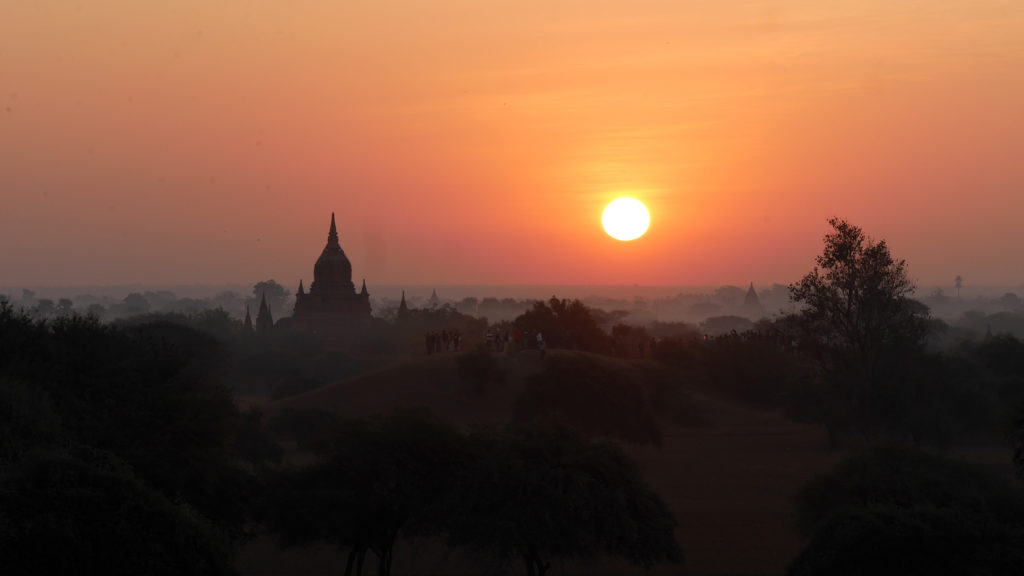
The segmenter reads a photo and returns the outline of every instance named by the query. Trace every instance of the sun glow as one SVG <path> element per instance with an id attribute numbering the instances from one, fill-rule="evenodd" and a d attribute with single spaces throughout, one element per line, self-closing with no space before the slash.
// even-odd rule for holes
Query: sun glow
<path id="1" fill-rule="evenodd" d="M 608 204 L 602 215 L 602 224 L 607 234 L 613 238 L 622 241 L 630 241 L 638 238 L 646 232 L 650 223 L 650 216 L 646 207 L 638 200 L 627 197 L 621 197 Z"/>

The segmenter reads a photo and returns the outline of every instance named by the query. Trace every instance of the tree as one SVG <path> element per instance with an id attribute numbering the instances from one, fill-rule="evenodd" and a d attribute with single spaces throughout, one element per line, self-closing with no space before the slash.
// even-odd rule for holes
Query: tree
<path id="1" fill-rule="evenodd" d="M 439 530 L 443 504 L 456 476 L 456 468 L 464 462 L 463 437 L 453 428 L 419 414 L 405 413 L 385 420 L 370 422 L 352 420 L 342 423 L 324 460 L 302 469 L 286 474 L 273 483 L 268 501 L 263 507 L 263 516 L 270 529 L 278 534 L 283 544 L 292 545 L 316 542 L 331 542 L 349 550 L 345 572 L 346 576 L 361 574 L 367 551 L 376 555 L 379 576 L 390 575 L 394 547 L 400 535 L 421 534 Z"/>
<path id="2" fill-rule="evenodd" d="M 167 322 L 135 325 L 124 329 L 100 323 L 94 317 L 66 316 L 38 322 L 12 311 L 8 306 L 0 306 L 0 391 L 14 390 L 11 402 L 15 409 L 5 414 L 15 420 L 18 414 L 52 414 L 56 424 L 41 430 L 18 425 L 28 439 L 45 437 L 46 430 L 59 429 L 62 444 L 84 445 L 108 452 L 132 468 L 140 480 L 172 499 L 185 502 L 223 528 L 239 533 L 245 518 L 245 493 L 251 478 L 234 463 L 228 446 L 240 418 L 229 389 L 217 382 L 221 353 L 216 341 L 192 329 Z M 16 445 L 3 450 L 18 453 L 24 451 Z"/>
<path id="3" fill-rule="evenodd" d="M 593 311 L 579 300 L 561 300 L 553 296 L 548 302 L 536 301 L 532 308 L 516 318 L 514 324 L 518 329 L 532 333 L 541 333 L 548 346 L 553 348 L 576 349 L 607 354 L 611 348 L 611 339 L 598 325 Z"/>
<path id="4" fill-rule="evenodd" d="M 6 574 L 147 574 L 158 575 L 197 574 L 233 574 L 231 543 L 227 538 L 186 504 L 172 500 L 147 486 L 134 475 L 131 468 L 105 452 L 76 447 L 72 453 L 52 451 L 32 451 L 16 463 L 0 465 L 0 562 Z"/>
<path id="5" fill-rule="evenodd" d="M 734 315 L 725 315 L 723 316 L 712 316 L 699 323 L 700 328 L 704 334 L 712 336 L 718 336 L 731 333 L 742 333 L 753 329 L 754 323 L 746 317 Z"/>
<path id="6" fill-rule="evenodd" d="M 151 307 L 150 302 L 141 293 L 129 293 L 122 301 L 119 306 L 118 315 L 122 317 L 129 317 L 141 315 L 150 311 Z"/>
<path id="7" fill-rule="evenodd" d="M 661 445 L 662 435 L 645 388 L 629 374 L 597 356 L 567 353 L 551 356 L 541 372 L 527 378 L 525 386 L 516 400 L 515 420 L 519 422 L 557 422 L 571 427 L 588 436 L 615 437 L 632 443 Z"/>
<path id="8" fill-rule="evenodd" d="M 613 344 L 613 351 L 615 355 L 626 357 L 642 357 L 648 355 L 650 351 L 649 347 L 651 339 L 650 335 L 644 327 L 640 326 L 634 326 L 621 323 L 613 325 L 611 332 L 611 336 Z"/>
<path id="9" fill-rule="evenodd" d="M 55 309 L 55 305 L 52 299 L 39 299 L 36 305 L 33 309 L 34 314 L 37 318 L 44 319 L 48 318 L 54 314 Z"/>
<path id="10" fill-rule="evenodd" d="M 1004 575 L 1018 574 L 1024 563 L 1024 495 L 1001 478 L 969 464 L 918 451 L 884 446 L 856 456 L 804 488 L 798 498 L 798 525 L 809 542 L 788 570 L 791 576 L 868 574 L 910 576 L 939 574 Z"/>
<path id="11" fill-rule="evenodd" d="M 66 298 L 60 298 L 55 310 L 58 315 L 66 316 L 73 313 L 73 300 Z"/>
<path id="12" fill-rule="evenodd" d="M 274 279 L 258 282 L 253 287 L 253 297 L 249 302 L 257 307 L 262 297 L 265 297 L 268 304 L 271 308 L 273 313 L 278 317 L 285 315 L 285 304 L 290 292 L 274 280 Z"/>
<path id="13" fill-rule="evenodd" d="M 473 316 L 476 315 L 479 302 L 479 300 L 475 297 L 470 296 L 462 299 L 456 306 L 456 308 L 460 313 Z"/>
<path id="14" fill-rule="evenodd" d="M 799 281 L 789 286 L 791 299 L 802 306 L 797 318 L 806 348 L 819 363 L 833 391 L 825 417 L 834 441 L 841 427 L 857 422 L 866 433 L 886 409 L 878 403 L 891 391 L 881 388 L 892 381 L 896 370 L 904 364 L 909 354 L 919 350 L 926 332 L 927 308 L 911 299 L 915 286 L 908 277 L 905 260 L 894 260 L 885 241 L 876 242 L 866 236 L 861 229 L 843 220 L 833 218 L 828 221 L 834 231 L 825 236 L 823 253 L 816 257 L 816 267 Z"/>
<path id="15" fill-rule="evenodd" d="M 87 307 L 86 314 L 88 316 L 90 316 L 100 321 L 106 313 L 106 307 L 99 303 L 92 303 Z"/>
<path id="16" fill-rule="evenodd" d="M 602 554 L 622 557 L 645 568 L 662 561 L 681 562 L 684 556 L 672 534 L 677 522 L 662 499 L 645 484 L 636 465 L 614 446 L 589 442 L 565 428 L 528 427 L 499 434 L 478 434 L 471 439 L 474 464 L 464 470 L 445 509 L 450 543 L 480 551 L 502 560 L 522 559 L 528 576 L 544 576 L 555 558 L 592 559 Z"/>

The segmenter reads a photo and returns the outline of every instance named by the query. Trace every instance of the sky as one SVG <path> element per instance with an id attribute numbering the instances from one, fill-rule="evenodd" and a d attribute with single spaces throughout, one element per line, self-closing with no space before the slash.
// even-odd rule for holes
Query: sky
<path id="1" fill-rule="evenodd" d="M 356 285 L 461 284 L 745 285 L 793 282 L 812 268 L 831 217 L 843 217 L 889 245 L 920 285 L 952 285 L 957 274 L 969 285 L 1024 285 L 1024 1 L 789 1 L 767 2 L 489 0 L 321 1 L 90 1 L 0 2 L 0 286 L 245 283 L 273 278 L 291 288 L 309 280 L 335 211 L 342 246 L 352 262 Z M 613 240 L 600 227 L 605 204 L 624 194 L 642 200 L 652 213 L 649 233 L 632 243 Z"/>

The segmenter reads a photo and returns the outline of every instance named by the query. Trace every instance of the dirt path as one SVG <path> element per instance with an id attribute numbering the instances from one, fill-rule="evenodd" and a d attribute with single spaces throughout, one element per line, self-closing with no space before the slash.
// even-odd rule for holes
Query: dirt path
<path id="1" fill-rule="evenodd" d="M 696 392 L 690 394 L 708 421 L 706 427 L 666 429 L 662 449 L 644 448 L 629 450 L 651 484 L 671 506 L 680 524 L 678 538 L 687 555 L 684 573 L 701 574 L 782 574 L 802 545 L 793 528 L 793 498 L 806 482 L 834 466 L 845 455 L 827 450 L 824 432 L 816 427 L 789 422 L 777 414 L 736 405 Z"/>

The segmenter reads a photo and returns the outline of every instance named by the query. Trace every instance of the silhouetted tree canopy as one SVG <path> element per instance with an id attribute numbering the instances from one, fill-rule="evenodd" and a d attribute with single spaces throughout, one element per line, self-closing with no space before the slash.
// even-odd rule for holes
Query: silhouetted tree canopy
<path id="1" fill-rule="evenodd" d="M 261 298 L 265 297 L 268 305 L 270 306 L 275 319 L 283 316 L 290 315 L 291 311 L 285 309 L 286 302 L 290 293 L 287 289 L 272 279 L 258 282 L 253 287 L 253 297 L 249 302 L 258 306 Z M 258 309 L 254 309 L 250 311 L 254 316 Z"/>
<path id="2" fill-rule="evenodd" d="M 638 326 L 632 326 L 620 323 L 613 326 L 611 332 L 611 336 L 613 344 L 613 351 L 616 356 L 627 357 L 644 357 L 652 354 L 651 346 L 651 339 L 650 335 L 644 327 Z"/>
<path id="3" fill-rule="evenodd" d="M 232 545 L 224 535 L 185 503 L 173 503 L 164 495 L 148 487 L 133 474 L 130 468 L 108 453 L 78 448 L 75 455 L 59 452 L 31 451 L 15 464 L 0 465 L 0 565 L 6 575 L 63 574 L 145 574 L 175 576 L 182 574 L 232 574 Z"/>
<path id="4" fill-rule="evenodd" d="M 754 323 L 745 317 L 733 315 L 726 315 L 724 316 L 713 316 L 706 319 L 699 324 L 700 330 L 705 334 L 713 336 L 717 336 L 732 333 L 741 333 L 750 330 L 754 327 Z"/>
<path id="5" fill-rule="evenodd" d="M 676 521 L 662 500 L 645 484 L 636 466 L 619 450 L 609 445 L 591 443 L 567 429 L 532 426 L 505 432 L 480 432 L 469 437 L 420 413 L 406 412 L 382 420 L 341 422 L 322 460 L 305 467 L 284 472 L 271 482 L 259 515 L 285 546 L 318 542 L 331 543 L 348 550 L 345 575 L 362 574 L 367 551 L 377 559 L 378 575 L 390 574 L 393 550 L 400 537 L 446 534 L 450 544 L 495 554 L 501 559 L 522 558 L 531 576 L 543 576 L 551 561 L 558 558 L 594 559 L 602 555 L 620 556 L 645 567 L 661 561 L 682 561 L 682 554 L 673 536 Z"/>
<path id="6" fill-rule="evenodd" d="M 700 360 L 714 389 L 720 391 L 737 400 L 767 405 L 782 406 L 791 399 L 793 392 L 809 380 L 812 372 L 807 362 L 781 345 L 778 338 L 771 333 L 749 331 L 744 333 L 720 336 L 711 341 L 699 343 L 701 350 Z"/>
<path id="7" fill-rule="evenodd" d="M 149 312 L 151 308 L 150 302 L 141 293 L 129 293 L 122 301 L 118 307 L 117 313 L 121 316 L 135 316 Z"/>
<path id="8" fill-rule="evenodd" d="M 262 508 L 267 525 L 278 535 L 285 546 L 327 541 L 349 550 L 345 572 L 346 576 L 361 574 L 366 552 L 372 552 L 376 556 L 379 576 L 390 574 L 394 546 L 401 534 L 431 533 L 438 530 L 442 511 L 441 505 L 456 476 L 456 468 L 466 461 L 462 436 L 450 427 L 421 414 L 403 413 L 394 417 L 370 422 L 354 420 L 340 422 L 324 460 L 307 467 L 284 474 L 272 485 L 269 498 Z"/>
<path id="9" fill-rule="evenodd" d="M 652 412 L 644 387 L 631 379 L 629 375 L 594 356 L 560 353 L 549 358 L 541 372 L 529 378 L 523 391 L 517 401 L 515 417 L 518 422 L 555 421 L 574 428 L 589 436 L 610 436 L 637 443 L 661 444 L 661 431 Z"/>
<path id="10" fill-rule="evenodd" d="M 145 324 L 126 328 L 100 324 L 94 317 L 62 316 L 50 321 L 34 321 L 0 304 L 0 385 L 14 391 L 10 398 L 12 413 L 20 419 L 42 414 L 45 425 L 15 421 L 10 427 L 17 433 L 4 447 L 10 458 L 19 458 L 27 446 L 37 446 L 51 436 L 61 444 L 88 446 L 111 453 L 131 467 L 140 480 L 174 500 L 182 500 L 224 528 L 237 532 L 243 523 L 248 474 L 234 464 L 230 442 L 238 427 L 238 413 L 230 393 L 216 378 L 221 353 L 214 339 L 174 323 Z"/>
<path id="11" fill-rule="evenodd" d="M 790 286 L 792 300 L 803 306 L 799 316 L 823 353 L 822 357 L 831 371 L 854 373 L 868 386 L 877 381 L 893 357 L 908 347 L 917 347 L 924 335 L 924 320 L 928 315 L 928 310 L 909 298 L 915 287 L 907 276 L 905 260 L 894 260 L 884 240 L 875 242 L 865 236 L 861 229 L 842 220 L 832 219 L 828 222 L 835 231 L 826 235 L 823 253 L 816 258 L 817 267 L 798 282 Z"/>
<path id="12" fill-rule="evenodd" d="M 548 302 L 536 301 L 530 309 L 516 318 L 514 323 L 517 328 L 531 334 L 541 333 L 548 347 L 588 351 L 605 354 L 611 351 L 611 339 L 599 326 L 592 310 L 578 300 L 560 300 L 553 296 Z"/>
<path id="13" fill-rule="evenodd" d="M 1024 564 L 1024 499 L 1019 489 L 973 466 L 923 452 L 896 448 L 878 448 L 849 460 L 803 489 L 798 501 L 800 530 L 811 540 L 789 569 L 789 575 L 937 575 L 1017 575 Z"/>
<path id="14" fill-rule="evenodd" d="M 263 414 L 258 408 L 252 408 L 242 414 L 236 434 L 234 435 L 232 449 L 240 459 L 258 468 L 281 464 L 284 454 L 284 448 L 272 438 L 264 424 Z"/>
<path id="15" fill-rule="evenodd" d="M 595 559 L 604 555 L 619 556 L 646 568 L 663 561 L 681 562 L 684 556 L 673 535 L 676 521 L 662 499 L 647 486 L 635 465 L 621 451 L 611 445 L 591 443 L 565 428 L 530 427 L 499 434 L 479 434 L 470 439 L 474 454 L 473 465 L 465 469 L 446 508 L 450 544 L 466 546 L 504 560 L 521 559 L 528 576 L 544 576 L 555 559 Z"/>
<path id="16" fill-rule="evenodd" d="M 927 307 L 909 298 L 915 287 L 907 275 L 905 261 L 894 259 L 884 241 L 876 242 L 866 237 L 860 228 L 839 219 L 830 219 L 833 232 L 826 235 L 823 253 L 816 257 L 816 267 L 798 282 L 790 286 L 791 299 L 802 307 L 798 315 L 804 349 L 819 362 L 832 389 L 828 404 L 822 411 L 833 434 L 852 424 L 859 425 L 864 432 L 878 426 L 877 417 L 887 411 L 877 404 L 885 402 L 886 385 L 893 382 L 899 370 L 906 367 L 919 351 L 924 337 L 928 312 Z"/>

